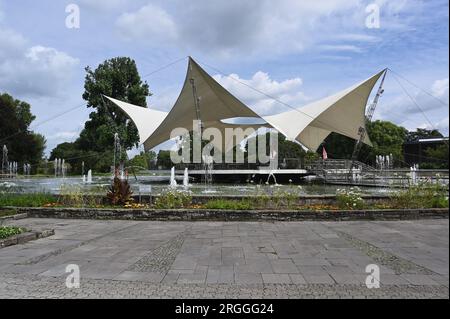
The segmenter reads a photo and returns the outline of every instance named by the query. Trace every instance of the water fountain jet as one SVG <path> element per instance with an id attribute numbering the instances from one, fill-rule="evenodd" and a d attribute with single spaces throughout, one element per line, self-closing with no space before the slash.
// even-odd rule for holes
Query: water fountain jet
<path id="1" fill-rule="evenodd" d="M 90 184 L 92 183 L 92 170 L 89 170 L 87 176 L 87 183 Z"/>
<path id="2" fill-rule="evenodd" d="M 172 188 L 176 188 L 177 184 L 175 177 L 175 167 L 172 167 L 171 172 L 170 183 L 170 187 Z"/>
<path id="3" fill-rule="evenodd" d="M 183 185 L 185 188 L 189 187 L 189 179 L 188 168 L 185 168 L 183 181 Z"/>

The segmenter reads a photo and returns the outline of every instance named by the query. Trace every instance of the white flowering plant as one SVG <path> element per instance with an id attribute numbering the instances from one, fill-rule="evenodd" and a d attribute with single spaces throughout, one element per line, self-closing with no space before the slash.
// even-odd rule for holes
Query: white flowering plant
<path id="1" fill-rule="evenodd" d="M 361 190 L 357 187 L 352 187 L 349 189 L 337 189 L 336 194 L 336 198 L 338 206 L 342 209 L 361 209 L 365 207 L 364 198 L 363 200 Z"/>

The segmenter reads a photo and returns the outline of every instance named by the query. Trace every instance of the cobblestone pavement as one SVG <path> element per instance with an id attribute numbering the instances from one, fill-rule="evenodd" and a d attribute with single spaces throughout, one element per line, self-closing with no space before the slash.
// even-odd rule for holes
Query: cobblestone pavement
<path id="1" fill-rule="evenodd" d="M 0 250 L 0 298 L 382 298 L 449 298 L 449 233 L 448 220 L 332 222 L 158 222 L 26 219 L 13 224 L 33 229 L 55 228 L 55 236 Z M 81 275 L 81 289 L 69 289 L 65 287 L 66 275 L 65 269 L 68 264 L 79 264 Z M 380 289 L 368 289 L 365 285 L 368 264 L 377 264 L 381 270 Z"/>

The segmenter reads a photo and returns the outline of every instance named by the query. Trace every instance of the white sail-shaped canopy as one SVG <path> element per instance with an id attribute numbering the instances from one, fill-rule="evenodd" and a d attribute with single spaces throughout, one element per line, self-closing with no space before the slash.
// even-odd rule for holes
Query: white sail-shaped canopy
<path id="1" fill-rule="evenodd" d="M 167 116 L 168 113 L 134 105 L 124 102 L 105 96 L 109 100 L 123 110 L 134 123 L 138 129 L 140 139 L 141 143 L 149 138 L 152 134 L 160 125 Z"/>
<path id="2" fill-rule="evenodd" d="M 197 115 L 192 80 L 194 84 L 197 96 L 199 99 L 199 114 L 204 129 L 212 128 L 216 128 L 220 130 L 223 137 L 223 141 L 212 141 L 217 148 L 226 152 L 242 141 L 242 139 L 234 142 L 225 140 L 225 129 L 235 127 L 236 125 L 223 123 L 222 120 L 239 117 L 259 117 L 259 116 L 226 90 L 199 66 L 194 60 L 190 58 L 186 78 L 181 92 L 175 104 L 167 116 L 158 128 L 153 133 L 150 137 L 143 142 L 146 149 L 150 149 L 169 139 L 173 128 L 184 128 L 190 131 L 193 131 L 193 120 L 197 120 Z M 237 125 L 243 129 L 251 128 L 258 129 L 262 125 Z"/>
<path id="3" fill-rule="evenodd" d="M 297 109 L 276 115 L 263 117 L 273 127 L 286 136 L 289 140 L 296 140 L 309 149 L 316 150 L 327 136 L 333 132 L 341 134 L 357 140 L 359 137 L 358 132 L 361 127 L 365 129 L 365 109 L 371 92 L 374 86 L 385 70 L 358 84 L 338 93 L 307 105 Z M 364 143 L 371 145 L 370 138 L 366 135 Z"/>
<path id="4" fill-rule="evenodd" d="M 262 127 L 273 128 L 291 140 L 295 140 L 311 150 L 316 150 L 327 136 L 332 132 L 336 132 L 354 139 L 359 139 L 358 133 L 361 128 L 365 128 L 365 109 L 372 89 L 384 71 L 379 73 L 360 83 L 334 95 L 291 111 L 271 116 L 261 116 L 230 93 L 216 81 L 190 57 L 189 64 L 185 81 L 179 97 L 170 112 L 162 112 L 136 106 L 113 99 L 108 98 L 128 115 L 138 128 L 141 142 L 147 151 L 171 138 L 172 131 L 176 128 L 183 128 L 189 131 L 193 131 L 193 121 L 200 117 L 204 129 L 215 128 L 222 132 L 223 141 L 211 141 L 219 150 L 227 152 L 243 141 L 243 136 L 239 137 L 227 136 L 226 129 L 239 127 L 243 130 L 250 128 L 257 129 Z M 225 124 L 224 120 L 232 118 L 247 118 L 262 118 L 266 123 L 258 124 Z M 366 136 L 364 143 L 371 145 L 370 140 Z M 195 98 L 195 93 L 199 100 L 197 109 Z"/>

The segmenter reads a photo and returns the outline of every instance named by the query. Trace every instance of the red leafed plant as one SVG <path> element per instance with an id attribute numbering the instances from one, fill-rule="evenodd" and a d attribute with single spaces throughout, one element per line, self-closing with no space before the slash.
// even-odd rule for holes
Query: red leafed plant
<path id="1" fill-rule="evenodd" d="M 111 185 L 107 194 L 109 200 L 112 205 L 125 205 L 130 204 L 133 200 L 131 197 L 133 193 L 132 193 L 130 185 L 126 179 L 124 180 L 120 179 L 116 174 Z"/>

